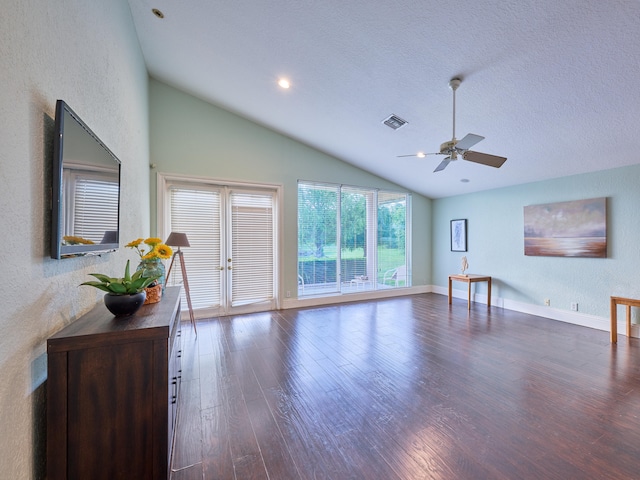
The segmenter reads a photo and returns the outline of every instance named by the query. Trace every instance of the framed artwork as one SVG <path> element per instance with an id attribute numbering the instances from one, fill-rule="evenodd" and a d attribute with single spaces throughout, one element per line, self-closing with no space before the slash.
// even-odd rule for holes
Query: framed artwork
<path id="1" fill-rule="evenodd" d="M 594 198 L 590 199 L 528 206 L 524 206 L 524 253 L 528 256 L 590 257 L 595 258 L 606 258 L 607 248 L 607 241 L 606 198 Z"/>
<path id="2" fill-rule="evenodd" d="M 467 252 L 467 219 L 456 219 L 450 221 L 450 230 L 451 252 Z"/>

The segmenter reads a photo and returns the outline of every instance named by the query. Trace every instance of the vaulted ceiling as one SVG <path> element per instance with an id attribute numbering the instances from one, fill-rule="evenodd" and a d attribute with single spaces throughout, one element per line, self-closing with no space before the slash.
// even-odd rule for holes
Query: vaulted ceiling
<path id="1" fill-rule="evenodd" d="M 640 163 L 640 1 L 634 0 L 339 0 L 190 0 L 130 0 L 131 10 L 147 66 L 151 76 L 421 194 L 436 198 Z M 397 158 L 402 154 L 438 151 L 441 143 L 452 139 L 452 93 L 447 84 L 453 76 L 463 79 L 456 95 L 456 138 L 471 132 L 486 137 L 471 150 L 508 157 L 507 162 L 498 169 L 461 160 L 452 163 L 442 172 L 433 173 L 443 156 Z M 409 123 L 395 131 L 382 123 L 392 113 Z M 290 89 L 281 89 L 276 82 L 283 76 L 291 82 Z M 162 11 L 164 18 L 158 18 L 151 9 Z"/>

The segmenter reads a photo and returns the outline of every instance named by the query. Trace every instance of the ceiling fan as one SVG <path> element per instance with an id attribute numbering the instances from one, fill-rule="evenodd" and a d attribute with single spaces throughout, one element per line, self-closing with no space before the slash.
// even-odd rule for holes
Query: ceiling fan
<path id="1" fill-rule="evenodd" d="M 485 137 L 470 133 L 458 141 L 455 137 L 455 97 L 457 88 L 461 85 L 461 78 L 452 78 L 449 83 L 449 87 L 453 90 L 453 131 L 452 140 L 442 143 L 440 147 L 440 151 L 435 153 L 426 153 L 420 152 L 416 154 L 406 155 L 400 155 L 397 157 L 417 157 L 422 158 L 428 155 L 448 155 L 436 168 L 433 172 L 438 172 L 444 170 L 450 162 L 458 159 L 458 156 L 465 160 L 497 168 L 501 167 L 508 158 L 468 150 L 469 148 L 476 144 L 485 138 Z"/>

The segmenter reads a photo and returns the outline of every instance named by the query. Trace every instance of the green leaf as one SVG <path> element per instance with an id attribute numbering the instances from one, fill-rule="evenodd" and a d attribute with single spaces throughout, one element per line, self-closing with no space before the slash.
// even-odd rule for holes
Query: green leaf
<path id="1" fill-rule="evenodd" d="M 143 284 L 143 288 L 145 288 L 152 284 L 154 282 L 155 282 L 158 277 L 154 278 L 145 278 L 145 282 Z"/>
<path id="2" fill-rule="evenodd" d="M 130 270 L 130 262 L 131 261 L 127 260 L 125 271 L 125 275 L 124 279 L 126 282 L 130 282 L 131 281 Z"/>
<path id="3" fill-rule="evenodd" d="M 102 282 L 105 283 L 111 283 L 118 280 L 117 278 L 113 278 L 102 274 L 96 273 L 92 273 L 88 275 L 90 275 L 96 278 Z"/>
<path id="4" fill-rule="evenodd" d="M 130 288 L 137 291 L 140 291 L 145 288 L 144 284 L 145 284 L 146 279 L 143 277 L 134 281 L 130 283 Z"/>
<path id="5" fill-rule="evenodd" d="M 105 284 L 98 282 L 92 281 L 88 281 L 90 282 L 85 282 L 79 285 L 83 285 L 92 286 L 106 292 L 111 292 L 111 291 Z"/>
<path id="6" fill-rule="evenodd" d="M 128 293 L 126 286 L 120 283 L 112 283 L 107 287 L 109 288 L 111 292 L 116 293 L 123 294 Z"/>
<path id="7" fill-rule="evenodd" d="M 142 270 L 135 271 L 131 278 L 132 281 L 134 281 L 141 277 L 143 273 Z"/>

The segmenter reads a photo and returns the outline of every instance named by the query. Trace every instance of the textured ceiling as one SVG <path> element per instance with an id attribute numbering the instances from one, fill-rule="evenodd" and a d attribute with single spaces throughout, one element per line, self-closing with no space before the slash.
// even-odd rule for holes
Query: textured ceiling
<path id="1" fill-rule="evenodd" d="M 353 0 L 349 1 L 251 0 L 129 0 L 146 63 L 151 76 L 428 197 L 436 198 L 640 163 L 640 1 L 634 0 L 421 0 Z M 456 75 L 464 79 L 457 93 L 456 138 L 471 132 L 487 137 L 471 149 L 509 158 L 499 170 L 461 160 L 451 163 L 444 172 L 432 173 L 443 157 L 395 158 L 422 150 L 433 152 L 452 137 L 452 96 L 447 82 Z M 410 123 L 395 131 L 380 122 L 393 113 Z M 284 91 L 275 84 L 280 75 L 289 78 L 293 87 Z M 153 7 L 164 12 L 164 20 L 152 15 Z"/>

